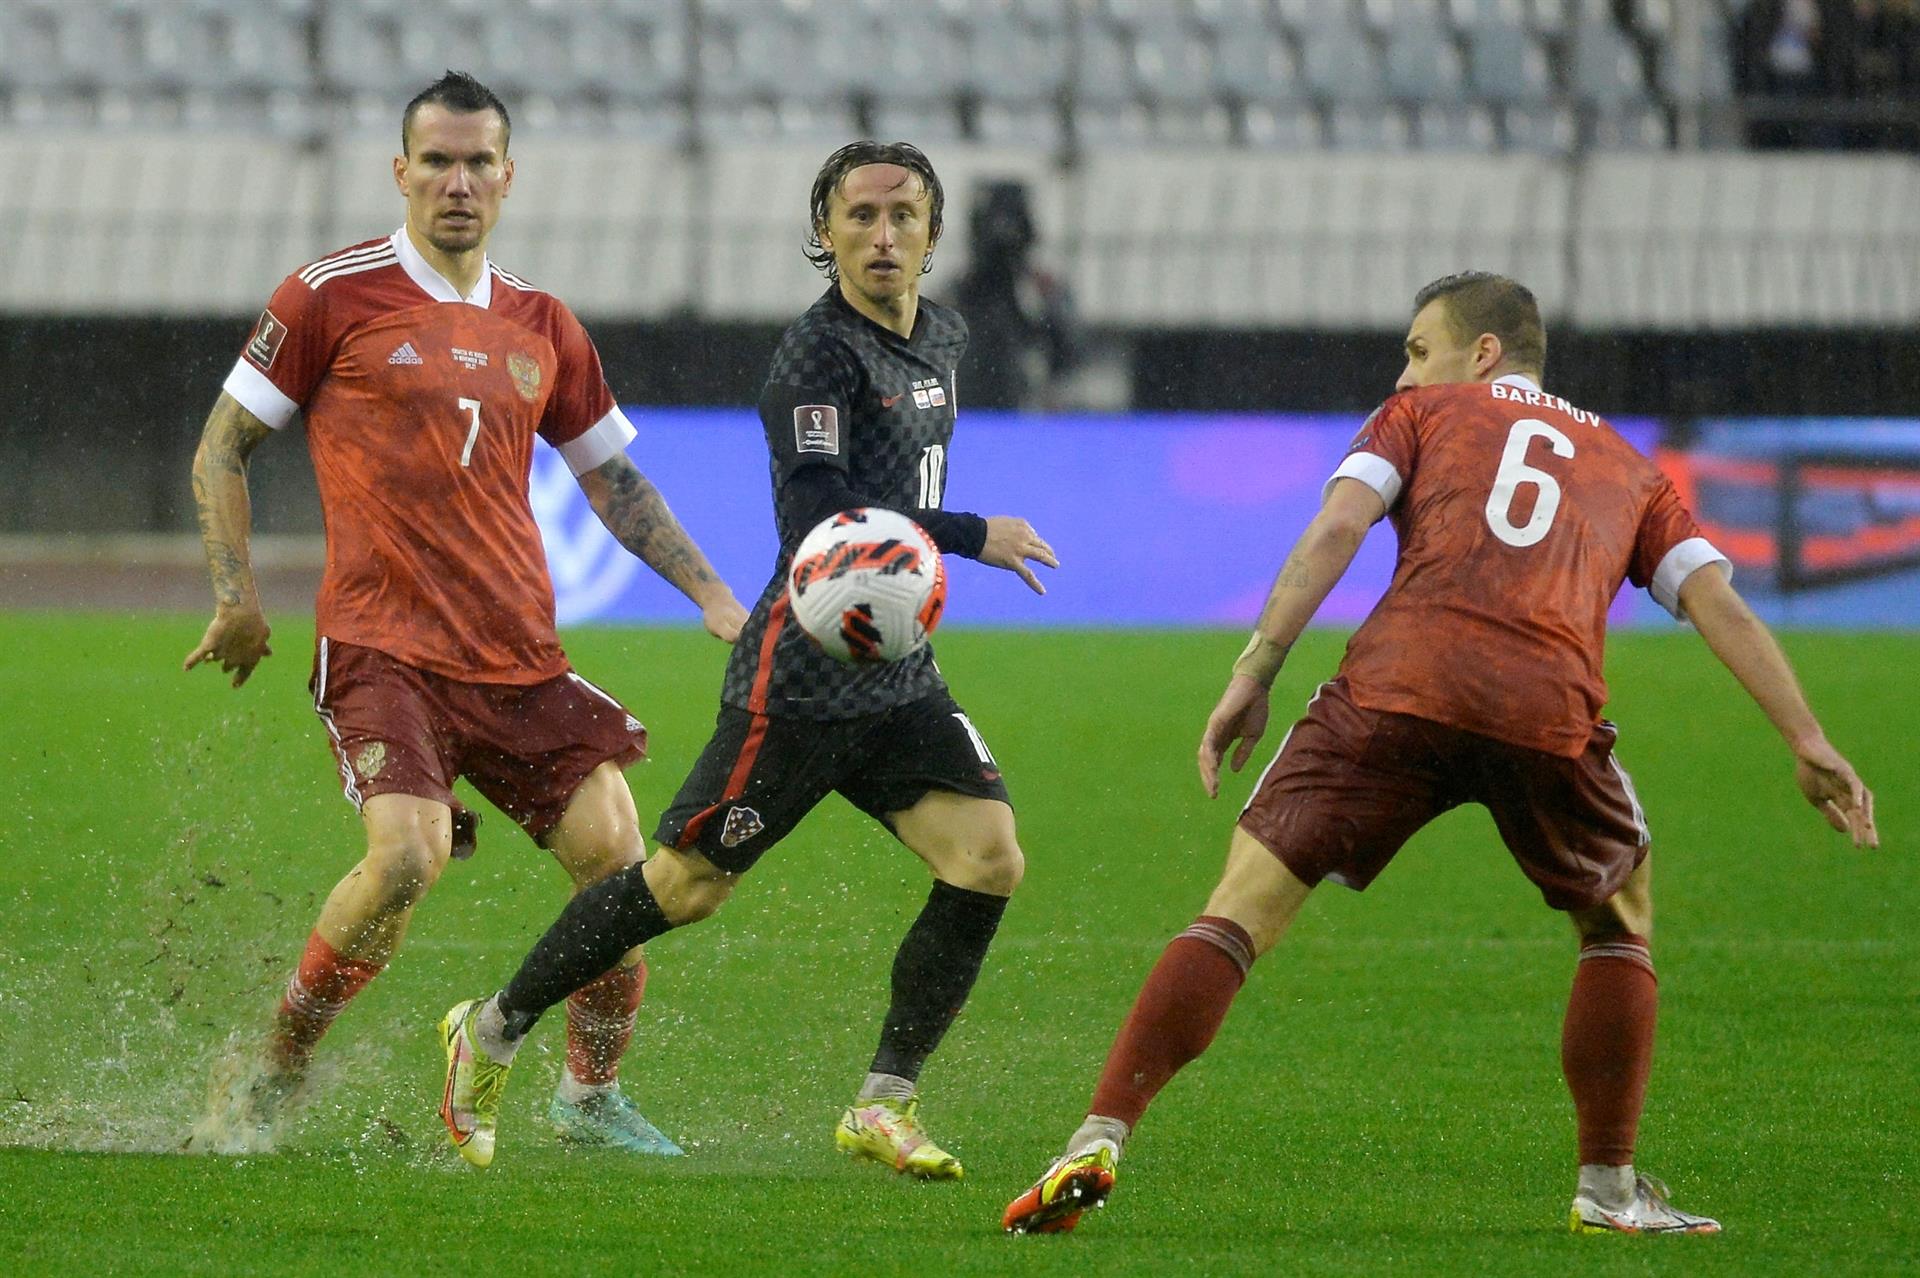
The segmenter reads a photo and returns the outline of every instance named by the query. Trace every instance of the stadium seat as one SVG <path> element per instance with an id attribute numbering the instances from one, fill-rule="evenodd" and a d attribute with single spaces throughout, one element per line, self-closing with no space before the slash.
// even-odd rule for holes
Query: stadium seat
<path id="1" fill-rule="evenodd" d="M 1236 38 L 1222 40 L 1216 65 L 1216 84 L 1223 93 L 1243 102 L 1282 103 L 1302 101 L 1307 95 L 1291 42 L 1271 29 L 1255 32 L 1249 31 Z"/>
<path id="2" fill-rule="evenodd" d="M 1399 108 L 1388 105 L 1366 105 L 1335 103 L 1328 111 L 1328 143 L 1334 150 L 1387 152 L 1405 150 L 1411 144 L 1412 136 L 1406 116 Z"/>
<path id="3" fill-rule="evenodd" d="M 1225 106 L 1215 102 L 1163 104 L 1154 108 L 1151 115 L 1153 141 L 1164 146 L 1195 147 L 1224 147 L 1232 141 L 1234 130 L 1233 116 Z"/>
<path id="4" fill-rule="evenodd" d="M 1457 30 L 1466 33 L 1485 28 L 1521 28 L 1526 25 L 1529 14 L 1527 0 L 1449 0 L 1447 7 L 1448 17 Z"/>
<path id="5" fill-rule="evenodd" d="M 1154 140 L 1155 133 L 1153 115 L 1142 102 L 1126 102 L 1076 106 L 1070 117 L 1075 141 L 1080 148 L 1099 150 L 1134 149 L 1146 146 Z"/>
<path id="6" fill-rule="evenodd" d="M 1194 29 L 1165 26 L 1148 26 L 1137 31 L 1134 38 L 1132 66 L 1135 80 L 1151 102 L 1195 106 L 1210 102 L 1213 98 L 1215 77 L 1213 45 Z"/>
<path id="7" fill-rule="evenodd" d="M 1132 57 L 1127 38 L 1116 29 L 1103 23 L 1089 23 L 1082 26 L 1074 67 L 1073 94 L 1076 103 L 1097 109 L 1123 106 L 1137 99 L 1132 72 Z"/>
<path id="8" fill-rule="evenodd" d="M 1242 109 L 1241 132 L 1247 144 L 1257 148 L 1281 151 L 1310 151 L 1323 146 L 1323 127 L 1320 113 L 1311 106 L 1303 104 L 1291 106 L 1265 103 L 1249 103 Z"/>
<path id="9" fill-rule="evenodd" d="M 736 141 L 755 144 L 800 143 L 842 143 L 861 134 L 851 106 L 844 102 L 811 102 L 766 97 L 724 100 L 702 99 L 695 122 L 699 136 L 712 142 Z"/>
<path id="10" fill-rule="evenodd" d="M 1429 103 L 1419 107 L 1415 114 L 1415 129 L 1420 149 L 1432 151 L 1458 151 L 1484 153 L 1497 147 L 1498 131 L 1491 113 L 1482 106 Z"/>
<path id="11" fill-rule="evenodd" d="M 1384 60 L 1384 84 L 1387 93 L 1394 98 L 1415 102 L 1453 102 L 1459 99 L 1464 80 L 1464 70 L 1460 55 L 1447 31 L 1436 23 L 1428 21 L 1408 21 L 1392 26 L 1387 35 Z"/>
<path id="12" fill-rule="evenodd" d="M 869 114 L 870 131 L 874 137 L 889 140 L 905 140 L 926 150 L 938 143 L 960 140 L 966 136 L 958 110 L 952 101 L 913 101 L 882 98 L 874 103 Z"/>
<path id="13" fill-rule="evenodd" d="M 1665 111 L 1651 104 L 1638 103 L 1598 111 L 1591 117 L 1589 140 L 1595 148 L 1609 150 L 1633 150 L 1664 149 L 1670 145 L 1670 131 Z"/>
<path id="14" fill-rule="evenodd" d="M 988 101 L 1024 102 L 1045 99 L 1063 87 L 1070 69 L 1071 45 L 1064 30 L 1018 22 L 975 24 L 969 38 L 965 80 Z"/>
<path id="15" fill-rule="evenodd" d="M 1247 34 L 1270 29 L 1275 10 L 1269 0 L 1187 0 L 1186 14 L 1194 24 L 1221 39 L 1238 38 Z"/>
<path id="16" fill-rule="evenodd" d="M 1408 24 L 1430 26 L 1440 26 L 1444 16 L 1445 0 L 1358 0 L 1358 14 L 1361 24 L 1379 36 L 1389 35 L 1397 27 Z"/>
<path id="17" fill-rule="evenodd" d="M 974 112 L 974 134 L 981 143 L 999 147 L 1026 148 L 1050 155 L 1060 150 L 1065 134 L 1059 109 L 1053 101 L 1025 101 L 994 99 L 980 101 Z"/>
<path id="18" fill-rule="evenodd" d="M 241 87 L 268 91 L 301 89 L 313 83 L 313 63 L 307 47 L 306 16 L 267 5 L 235 9 L 227 19 L 232 78 Z"/>
<path id="19" fill-rule="evenodd" d="M 1572 111 L 1563 105 L 1507 105 L 1502 114 L 1503 134 L 1507 148 L 1511 150 L 1562 156 L 1571 151 L 1577 140 L 1577 131 Z"/>
<path id="20" fill-rule="evenodd" d="M 1342 24 L 1323 27 L 1303 33 L 1301 63 L 1303 79 L 1316 94 L 1331 100 L 1353 102 L 1375 102 L 1382 96 L 1383 83 L 1379 64 L 1367 39 L 1355 29 Z"/>
<path id="21" fill-rule="evenodd" d="M 1537 34 L 1551 37 L 1558 36 L 1565 32 L 1572 19 L 1571 11 L 1574 0 L 1529 0 L 1528 26 Z"/>
<path id="22" fill-rule="evenodd" d="M 1588 21 L 1576 25 L 1571 32 L 1571 87 L 1576 99 L 1583 103 L 1604 108 L 1616 108 L 1642 101 L 1645 96 L 1645 79 L 1637 49 L 1614 25 Z"/>
<path id="23" fill-rule="evenodd" d="M 1468 85 L 1473 96 L 1492 103 L 1538 104 L 1549 100 L 1553 87 L 1549 61 L 1540 44 L 1524 31 L 1509 27 L 1483 27 L 1472 31 L 1469 42 Z"/>

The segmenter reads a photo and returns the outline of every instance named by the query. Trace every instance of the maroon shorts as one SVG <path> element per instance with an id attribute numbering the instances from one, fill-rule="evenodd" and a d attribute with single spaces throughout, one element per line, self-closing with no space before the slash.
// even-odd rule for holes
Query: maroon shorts
<path id="1" fill-rule="evenodd" d="M 468 683 L 418 669 L 376 650 L 323 638 L 319 640 L 311 689 L 316 710 L 327 729 L 347 796 L 357 807 L 374 795 L 399 793 L 446 803 L 458 816 L 464 812 L 451 787 L 462 776 L 539 842 L 557 825 L 574 793 L 593 770 L 610 759 L 623 767 L 643 757 L 647 738 L 644 726 L 613 697 L 571 671 L 533 685 Z"/>
<path id="2" fill-rule="evenodd" d="M 1369 710 L 1354 703 L 1343 678 L 1322 685 L 1303 718 L 1293 726 L 1238 822 L 1309 886 L 1328 879 L 1360 891 L 1378 875 L 1412 834 L 1445 811 L 1471 801 L 1487 807 L 1509 852 L 1554 909 L 1571 910 L 1595 906 L 1614 895 L 1647 854 L 1650 839 L 1631 781 L 1611 755 L 1617 732 L 1612 723 L 1599 722 L 1581 756 L 1570 758 L 1517 746 L 1412 715 Z"/>

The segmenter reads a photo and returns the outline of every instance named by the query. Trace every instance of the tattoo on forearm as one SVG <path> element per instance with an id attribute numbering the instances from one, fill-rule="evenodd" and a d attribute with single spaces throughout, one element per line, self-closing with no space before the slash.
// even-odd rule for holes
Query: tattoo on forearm
<path id="1" fill-rule="evenodd" d="M 249 453 L 266 436 L 267 428 L 229 407 L 224 399 L 207 425 L 191 478 L 196 510 L 217 605 L 225 607 L 240 606 L 252 588 L 252 573 L 246 556 L 236 543 L 244 544 L 249 520 L 246 480 Z"/>
<path id="2" fill-rule="evenodd" d="M 699 586 L 719 580 L 708 561 L 679 523 L 653 484 L 623 455 L 590 472 L 591 483 L 586 485 L 587 495 L 606 527 L 625 548 L 653 568 L 660 576 L 690 595 Z"/>
<path id="3" fill-rule="evenodd" d="M 1309 587 L 1310 579 L 1307 564 L 1298 556 L 1290 555 L 1282 567 L 1276 579 L 1276 586 L 1291 589 L 1305 589 Z"/>

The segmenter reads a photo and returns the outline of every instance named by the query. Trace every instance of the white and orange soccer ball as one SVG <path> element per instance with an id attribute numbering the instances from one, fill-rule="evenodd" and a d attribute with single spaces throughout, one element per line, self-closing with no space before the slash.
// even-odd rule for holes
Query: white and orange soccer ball
<path id="1" fill-rule="evenodd" d="M 799 625 L 829 655 L 848 664 L 878 664 L 900 660 L 921 648 L 938 625 L 945 605 L 946 580 L 941 556 L 926 532 L 906 516 L 881 508 L 855 508 L 827 518 L 808 533 L 795 552 L 788 577 L 792 611 Z"/>

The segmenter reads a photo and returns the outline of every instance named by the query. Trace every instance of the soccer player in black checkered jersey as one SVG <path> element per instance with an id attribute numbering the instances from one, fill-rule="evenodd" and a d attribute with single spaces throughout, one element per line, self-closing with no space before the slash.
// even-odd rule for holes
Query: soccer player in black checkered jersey
<path id="1" fill-rule="evenodd" d="M 866 1081 L 835 1132 L 839 1148 L 921 1178 L 958 1179 L 961 1163 L 929 1139 L 918 1121 L 917 1075 L 965 1002 L 1024 866 L 1005 785 L 991 751 L 949 693 L 928 649 L 882 667 L 850 667 L 831 660 L 803 634 L 791 616 L 785 578 L 793 550 L 815 523 L 845 508 L 878 505 L 919 521 L 942 550 L 1014 572 L 1043 594 L 1029 562 L 1058 567 L 1054 552 L 1024 519 L 940 510 L 955 414 L 954 372 L 967 341 L 961 316 L 918 295 L 942 226 L 942 188 L 927 158 L 913 146 L 865 141 L 847 145 L 829 157 L 812 186 L 810 258 L 833 284 L 789 329 L 775 356 L 759 407 L 769 446 L 781 554 L 727 666 L 716 732 L 656 830 L 656 855 L 575 898 L 501 993 L 453 1008 L 445 1113 L 450 1126 L 495 1124 L 506 1067 L 536 1018 L 640 942 L 714 913 L 742 874 L 834 790 L 882 823 L 931 868 L 935 881 L 927 903 L 899 947 L 892 969 L 892 999 Z"/>

